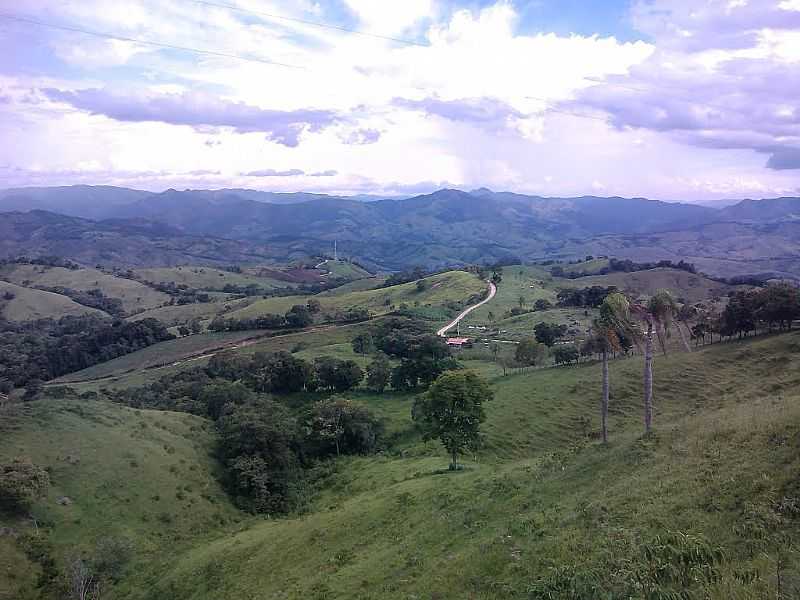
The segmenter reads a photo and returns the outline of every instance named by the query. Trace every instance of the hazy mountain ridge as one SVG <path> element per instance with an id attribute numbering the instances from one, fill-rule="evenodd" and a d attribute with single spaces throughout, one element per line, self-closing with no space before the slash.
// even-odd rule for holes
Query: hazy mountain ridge
<path id="1" fill-rule="evenodd" d="M 6 234 L 0 248 L 3 256 L 56 254 L 92 264 L 96 262 L 130 264 L 175 264 L 189 260 L 213 263 L 295 258 L 328 253 L 336 239 L 342 252 L 380 269 L 399 269 L 416 264 L 437 267 L 515 257 L 526 259 L 571 258 L 588 254 L 605 254 L 642 260 L 692 258 L 710 273 L 726 275 L 767 271 L 800 274 L 800 228 L 794 226 L 800 216 L 800 198 L 746 200 L 721 209 L 638 198 L 548 198 L 482 189 L 466 192 L 452 188 L 404 199 L 356 199 L 318 194 L 277 194 L 247 190 L 168 190 L 159 194 L 121 188 L 84 187 L 0 191 L 0 208 L 20 206 L 26 196 L 35 205 L 60 206 L 60 211 L 18 213 L 3 217 L 0 230 Z M 105 214 L 92 220 L 54 213 L 93 212 Z"/>

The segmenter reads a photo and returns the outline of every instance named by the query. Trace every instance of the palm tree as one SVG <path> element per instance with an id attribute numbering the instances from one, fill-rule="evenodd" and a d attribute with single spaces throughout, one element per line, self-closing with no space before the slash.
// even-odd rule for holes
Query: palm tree
<path id="1" fill-rule="evenodd" d="M 669 327 L 672 322 L 677 311 L 677 304 L 668 290 L 659 290 L 649 300 L 646 305 L 635 305 L 634 309 L 646 323 L 646 331 L 644 335 L 644 350 L 645 362 L 643 378 L 644 384 L 645 431 L 649 434 L 652 429 L 653 406 L 652 405 L 653 387 L 652 364 L 653 360 L 654 334 L 658 338 L 662 351 L 666 356 L 666 339 L 669 333 Z"/>
<path id="2" fill-rule="evenodd" d="M 601 413 L 601 424 L 603 443 L 608 444 L 609 375 L 608 353 L 622 350 L 621 338 L 635 339 L 638 329 L 630 317 L 630 305 L 626 297 L 620 293 L 613 293 L 606 296 L 600 308 L 600 316 L 593 321 L 593 335 L 602 359 L 602 390 Z"/>

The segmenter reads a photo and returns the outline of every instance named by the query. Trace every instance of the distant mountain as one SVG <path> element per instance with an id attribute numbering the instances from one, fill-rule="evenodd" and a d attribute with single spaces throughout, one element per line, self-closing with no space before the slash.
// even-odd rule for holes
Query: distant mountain
<path id="1" fill-rule="evenodd" d="M 86 265 L 155 266 L 168 266 L 188 264 L 211 264 L 224 265 L 267 261 L 274 252 L 263 246 L 215 238 L 190 236 L 166 225 L 142 220 L 125 220 L 117 219 L 99 222 L 38 210 L 0 214 L 0 257 L 35 256 L 55 256 L 68 258 Z"/>
<path id="2" fill-rule="evenodd" d="M 24 190 L 0 193 L 0 208 L 9 200 L 17 207 L 25 197 L 36 203 L 95 213 L 95 224 L 85 220 L 71 227 L 81 234 L 64 237 L 69 228 L 62 223 L 34 236 L 24 233 L 32 228 L 18 212 L 11 218 L 14 242 L 0 242 L 0 252 L 7 256 L 15 253 L 56 254 L 83 261 L 118 261 L 123 264 L 173 264 L 183 256 L 192 256 L 195 262 L 253 262 L 267 257 L 282 260 L 330 253 L 335 240 L 340 250 L 372 267 L 393 270 L 419 264 L 430 267 L 508 259 L 572 258 L 586 254 L 604 254 L 642 260 L 693 258 L 709 272 L 731 274 L 755 272 L 749 264 L 761 261 L 758 271 L 800 272 L 798 263 L 800 199 L 788 198 L 742 202 L 721 209 L 641 198 L 605 198 L 601 197 L 549 198 L 481 189 L 470 192 L 449 189 L 405 199 L 351 198 L 302 193 L 279 194 L 249 190 L 169 190 L 158 194 L 118 188 L 76 188 Z M 116 237 L 122 247 L 138 248 L 147 258 L 129 256 L 104 241 Z M 158 259 L 146 248 L 156 240 L 166 257 Z M 37 223 L 58 218 L 51 213 L 37 216 Z M 54 247 L 51 232 L 61 245 Z M 91 241 L 98 249 L 85 248 Z"/>
<path id="3" fill-rule="evenodd" d="M 108 186 L 95 186 L 78 185 L 58 187 L 34 187 L 0 190 L 0 212 L 15 211 L 44 210 L 71 216 L 75 216 L 93 219 L 100 219 L 114 216 L 117 209 L 154 194 L 144 191 Z"/>
<path id="4" fill-rule="evenodd" d="M 94 219 L 100 219 L 121 216 L 120 209 L 146 199 L 153 199 L 157 202 L 158 198 L 178 194 L 185 198 L 201 198 L 212 203 L 224 202 L 243 199 L 261 203 L 278 204 L 297 204 L 316 200 L 372 202 L 385 199 L 395 199 L 387 196 L 360 194 L 351 197 L 301 192 L 283 193 L 245 189 L 189 190 L 182 191 L 170 190 L 159 194 L 145 191 L 109 186 L 98 186 L 78 185 L 76 186 L 19 188 L 0 190 L 0 212 L 36 210 L 46 210 L 72 216 Z"/>

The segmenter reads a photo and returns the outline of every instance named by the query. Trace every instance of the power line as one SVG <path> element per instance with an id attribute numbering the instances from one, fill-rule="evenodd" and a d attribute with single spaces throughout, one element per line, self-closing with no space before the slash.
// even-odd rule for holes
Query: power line
<path id="1" fill-rule="evenodd" d="M 59 30 L 84 34 L 96 37 L 128 42 L 162 48 L 194 53 L 208 56 L 228 58 L 300 70 L 307 70 L 306 67 L 253 57 L 176 45 L 122 36 L 63 25 L 59 25 L 26 17 L 0 13 L 0 18 L 13 21 Z"/>
<path id="2" fill-rule="evenodd" d="M 393 42 L 412 46 L 429 47 L 429 45 L 410 40 L 377 34 L 373 33 L 317 21 L 312 21 L 243 8 L 229 4 L 204 0 L 186 0 L 186 1 L 201 5 L 226 9 L 234 11 L 302 24 L 317 27 L 340 31 L 344 32 Z"/>

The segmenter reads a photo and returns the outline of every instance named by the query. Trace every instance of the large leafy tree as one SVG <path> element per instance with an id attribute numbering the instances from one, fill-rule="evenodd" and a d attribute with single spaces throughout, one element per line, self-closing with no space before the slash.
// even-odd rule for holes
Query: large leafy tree
<path id="1" fill-rule="evenodd" d="M 528 338 L 523 340 L 516 346 L 515 359 L 518 364 L 522 366 L 535 366 L 546 354 L 546 348 L 535 340 Z"/>
<path id="2" fill-rule="evenodd" d="M 471 371 L 449 371 L 439 376 L 426 392 L 415 401 L 412 413 L 413 419 L 421 425 L 425 440 L 439 438 L 451 457 L 450 470 L 458 469 L 458 455 L 468 450 L 476 450 L 480 442 L 480 425 L 485 419 L 483 403 L 493 399 L 493 394 L 484 378 Z"/>

